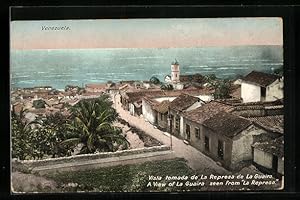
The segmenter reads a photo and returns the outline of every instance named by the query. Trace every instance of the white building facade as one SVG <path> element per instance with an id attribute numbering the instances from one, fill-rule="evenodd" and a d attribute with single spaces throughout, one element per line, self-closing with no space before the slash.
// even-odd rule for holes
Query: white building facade
<path id="1" fill-rule="evenodd" d="M 269 101 L 273 101 L 278 100 L 283 98 L 283 85 L 284 87 L 283 77 L 278 76 L 276 75 L 264 73 L 260 72 L 253 71 L 250 73 L 242 79 L 241 86 L 241 97 L 244 103 L 250 102 Z"/>

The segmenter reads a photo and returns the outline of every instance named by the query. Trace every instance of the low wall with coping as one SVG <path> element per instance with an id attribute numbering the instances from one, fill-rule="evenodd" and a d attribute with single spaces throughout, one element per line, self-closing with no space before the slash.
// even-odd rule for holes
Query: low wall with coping
<path id="1" fill-rule="evenodd" d="M 125 150 L 114 152 L 110 152 L 90 154 L 85 154 L 59 158 L 52 158 L 40 160 L 26 160 L 18 161 L 14 160 L 11 164 L 20 164 L 33 172 L 37 172 L 41 174 L 49 172 L 75 171 L 78 170 L 85 170 L 117 165 L 132 164 L 140 163 L 148 161 L 156 160 L 160 160 L 174 158 L 173 152 L 171 150 L 169 146 L 163 145 L 161 146 L 157 146 L 137 149 Z"/>

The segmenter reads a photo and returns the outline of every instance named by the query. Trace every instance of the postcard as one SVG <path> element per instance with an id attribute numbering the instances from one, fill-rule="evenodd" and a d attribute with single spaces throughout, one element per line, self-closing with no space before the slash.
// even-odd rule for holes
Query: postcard
<path id="1" fill-rule="evenodd" d="M 13 193 L 110 192 L 152 192 L 257 191 L 284 190 L 284 127 L 283 26 L 282 17 L 251 17 L 249 18 L 169 18 L 42 20 L 11 20 L 10 25 L 10 37 L 11 145 L 11 180 Z"/>

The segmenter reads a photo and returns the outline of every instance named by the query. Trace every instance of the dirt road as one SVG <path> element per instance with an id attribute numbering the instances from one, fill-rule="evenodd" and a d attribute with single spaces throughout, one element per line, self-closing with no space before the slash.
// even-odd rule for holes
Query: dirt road
<path id="1" fill-rule="evenodd" d="M 121 118 L 125 119 L 129 124 L 134 126 L 142 130 L 146 133 L 155 138 L 166 145 L 171 145 L 171 139 L 172 141 L 172 148 L 176 156 L 185 158 L 187 160 L 190 167 L 197 170 L 203 171 L 203 173 L 216 173 L 223 174 L 229 172 L 223 168 L 217 165 L 215 161 L 203 154 L 199 151 L 193 147 L 184 143 L 183 140 L 177 138 L 161 131 L 156 128 L 151 124 L 147 122 L 141 117 L 137 117 L 130 115 L 129 111 L 125 111 L 121 106 L 120 99 L 120 95 L 116 95 L 114 99 L 115 99 L 114 105 Z"/>

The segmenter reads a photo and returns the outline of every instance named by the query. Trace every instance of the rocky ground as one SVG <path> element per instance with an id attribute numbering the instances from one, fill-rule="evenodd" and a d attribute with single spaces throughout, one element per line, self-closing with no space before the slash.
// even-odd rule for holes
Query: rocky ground
<path id="1" fill-rule="evenodd" d="M 130 144 L 129 150 L 130 149 L 132 149 L 146 147 L 159 146 L 164 144 L 160 142 L 156 139 L 147 134 L 142 130 L 136 127 L 131 125 L 125 120 L 121 118 L 119 118 L 118 121 L 114 125 L 121 128 L 123 132 L 123 134 L 126 138 Z"/>
<path id="2" fill-rule="evenodd" d="M 54 192 L 58 191 L 58 185 L 55 181 L 39 176 L 31 174 L 21 173 L 23 172 L 14 171 L 16 172 L 12 172 L 12 191 L 15 192 Z"/>
<path id="3" fill-rule="evenodd" d="M 127 140 L 130 144 L 129 149 L 142 148 L 144 147 L 144 143 L 139 137 L 136 133 L 134 133 L 130 130 L 131 128 L 126 125 L 119 123 L 121 122 L 116 122 L 114 125 L 121 128 L 123 132 L 123 134 L 126 138 Z"/>

